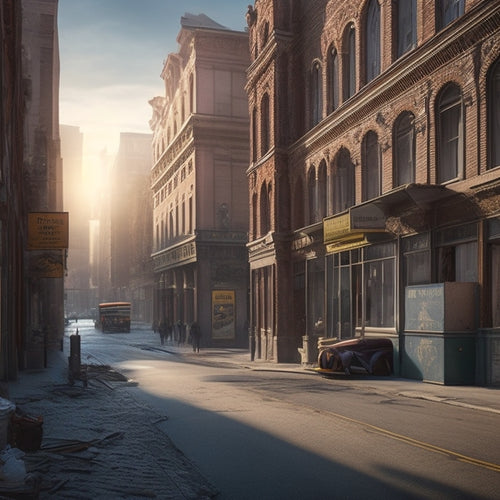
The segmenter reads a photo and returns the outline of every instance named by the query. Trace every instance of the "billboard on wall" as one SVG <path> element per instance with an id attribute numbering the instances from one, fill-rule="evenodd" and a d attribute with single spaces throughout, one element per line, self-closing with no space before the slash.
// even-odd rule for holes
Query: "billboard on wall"
<path id="1" fill-rule="evenodd" d="M 235 294 L 234 290 L 212 290 L 212 339 L 219 340 L 227 340 L 235 338 Z"/>

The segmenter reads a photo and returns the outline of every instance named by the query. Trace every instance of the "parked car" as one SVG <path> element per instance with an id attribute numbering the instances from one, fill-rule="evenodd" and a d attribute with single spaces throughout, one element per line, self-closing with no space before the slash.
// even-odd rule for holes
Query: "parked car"
<path id="1" fill-rule="evenodd" d="M 318 372 L 325 373 L 343 372 L 348 375 L 355 373 L 361 373 L 375 375 L 390 375 L 393 371 L 393 344 L 390 339 L 380 338 L 363 337 L 345 340 L 335 343 L 320 350 L 318 358 Z"/>

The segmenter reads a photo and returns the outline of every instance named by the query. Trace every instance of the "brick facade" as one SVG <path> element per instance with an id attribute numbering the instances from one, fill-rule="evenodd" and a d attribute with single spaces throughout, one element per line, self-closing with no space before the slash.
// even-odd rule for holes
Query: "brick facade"
<path id="1" fill-rule="evenodd" d="M 492 70 L 498 75 L 500 2 L 461 1 L 457 12 L 440 11 L 440 2 L 414 1 L 414 24 L 398 15 L 396 2 L 354 2 L 317 0 L 287 2 L 256 0 L 249 23 L 251 61 L 247 85 L 254 156 L 249 169 L 250 203 L 250 263 L 254 276 L 251 329 L 256 342 L 256 355 L 276 360 L 298 360 L 297 348 L 302 348 L 302 337 L 312 335 L 313 318 L 307 317 L 313 285 L 306 282 L 301 292 L 299 269 L 319 260 L 325 268 L 348 251 L 346 234 L 330 242 L 323 240 L 323 219 L 340 220 L 339 215 L 358 210 L 382 210 L 386 221 L 385 240 L 399 248 L 404 237 L 431 234 L 437 241 L 447 229 L 470 221 L 480 234 L 498 215 L 498 167 L 489 160 L 492 127 L 487 106 L 498 108 L 498 99 L 488 87 L 492 85 Z M 394 317 L 382 330 L 370 326 L 369 318 L 360 314 L 358 326 L 351 316 L 350 336 L 367 333 L 390 335 L 397 349 L 404 332 L 404 289 L 409 283 L 394 281 Z M 492 283 L 486 280 L 481 238 L 470 243 L 479 247 L 475 274 L 482 298 L 478 311 L 481 327 L 494 327 L 498 313 L 492 310 Z M 270 148 L 262 152 L 262 96 L 269 95 Z M 444 138 L 451 119 L 448 113 L 460 113 L 457 137 L 450 137 L 457 158 L 450 159 Z M 429 251 L 429 282 L 439 282 L 441 250 L 434 246 Z M 402 145 L 411 135 L 413 160 L 408 172 L 401 171 Z M 273 316 L 262 311 L 263 297 L 272 296 Z M 324 289 L 324 313 L 338 299 Z M 327 324 L 324 336 L 347 336 L 332 324 Z M 396 251 L 393 258 L 400 277 L 405 257 Z M 404 47 L 403 28 L 411 25 L 412 43 Z M 412 134 L 403 138 L 402 124 L 407 117 Z M 291 312 L 303 311 L 304 317 L 290 323 Z M 359 304 L 366 300 L 368 293 L 365 287 L 359 291 Z M 287 349 L 279 353 L 280 338 L 286 338 Z M 354 251 L 369 255 L 367 243 Z M 268 194 L 269 214 L 261 196 Z M 295 284 L 296 302 L 289 299 Z M 262 290 L 263 280 L 273 293 Z M 451 165 L 457 169 L 450 174 L 446 169 Z M 269 217 L 269 224 L 262 224 L 262 217 Z M 352 196 L 344 187 L 352 184 Z M 274 349 L 259 348 L 274 343 Z M 287 307 L 273 306 L 286 301 Z M 367 241 L 374 235 L 366 231 Z"/>

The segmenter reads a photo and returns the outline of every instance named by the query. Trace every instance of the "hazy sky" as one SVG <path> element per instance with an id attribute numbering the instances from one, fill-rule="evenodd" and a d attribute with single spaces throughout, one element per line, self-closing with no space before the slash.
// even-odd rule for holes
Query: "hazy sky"
<path id="1" fill-rule="evenodd" d="M 79 127 L 84 134 L 84 149 L 87 157 L 105 149 L 111 154 L 117 151 L 120 132 L 138 132 L 151 133 L 148 123 L 153 113 L 148 101 L 158 95 L 164 95 L 163 82 L 160 77 L 167 54 L 178 51 L 176 39 L 180 29 L 180 19 L 187 12 L 194 14 L 205 14 L 220 24 L 235 30 L 244 30 L 246 25 L 245 16 L 248 5 L 255 2 L 247 0 L 59 0 L 58 18 L 61 67 L 60 88 L 60 123 Z"/>

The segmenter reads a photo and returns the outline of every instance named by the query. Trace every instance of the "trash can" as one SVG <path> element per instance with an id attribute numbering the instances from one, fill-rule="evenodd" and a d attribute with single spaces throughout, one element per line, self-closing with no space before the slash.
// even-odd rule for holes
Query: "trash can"
<path id="1" fill-rule="evenodd" d="M 15 404 L 8 400 L 0 397 L 0 450 L 4 449 L 8 443 L 9 424 L 11 415 L 15 410 L 16 407 Z"/>

